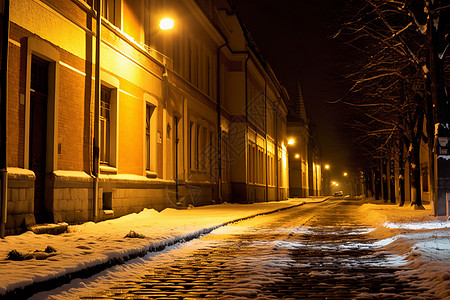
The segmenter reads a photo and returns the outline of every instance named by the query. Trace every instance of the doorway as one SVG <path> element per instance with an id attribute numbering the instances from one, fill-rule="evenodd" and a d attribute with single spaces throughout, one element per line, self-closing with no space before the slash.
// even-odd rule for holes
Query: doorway
<path id="1" fill-rule="evenodd" d="M 29 164 L 30 168 L 35 174 L 34 205 L 34 212 L 36 223 L 44 223 L 49 221 L 49 216 L 48 211 L 45 206 L 46 167 L 47 147 L 47 117 L 48 95 L 48 78 L 49 62 L 33 55 L 31 65 L 30 107 L 30 143 Z"/>
<path id="2" fill-rule="evenodd" d="M 173 122 L 174 130 L 173 146 L 174 148 L 174 156 L 173 158 L 175 163 L 173 167 L 174 169 L 174 176 L 176 192 L 176 205 L 178 206 L 180 205 L 179 184 L 178 172 L 179 166 L 179 148 L 178 150 L 179 144 L 179 129 L 178 127 L 180 118 L 178 116 L 174 116 Z"/>

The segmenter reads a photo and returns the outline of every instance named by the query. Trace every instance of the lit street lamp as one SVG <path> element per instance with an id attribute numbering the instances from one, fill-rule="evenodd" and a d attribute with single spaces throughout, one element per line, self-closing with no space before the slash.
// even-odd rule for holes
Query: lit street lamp
<path id="1" fill-rule="evenodd" d="M 159 26 L 161 30 L 169 30 L 173 28 L 174 26 L 174 21 L 172 19 L 168 18 L 165 18 L 160 21 Z"/>
<path id="2" fill-rule="evenodd" d="M 329 175 L 330 165 L 325 163 L 324 168 L 326 172 L 323 173 L 323 177 L 325 190 L 324 191 L 325 195 L 329 195 L 331 194 L 330 187 L 330 173 Z"/>

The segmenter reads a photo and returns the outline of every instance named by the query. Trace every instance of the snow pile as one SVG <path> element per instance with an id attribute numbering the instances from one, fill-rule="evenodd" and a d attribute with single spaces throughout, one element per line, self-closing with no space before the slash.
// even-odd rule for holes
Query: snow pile
<path id="1" fill-rule="evenodd" d="M 398 263 L 406 266 L 405 270 L 395 272 L 398 277 L 410 282 L 417 282 L 418 286 L 426 290 L 429 296 L 441 299 L 450 299 L 450 221 L 440 221 L 431 215 L 430 207 L 426 205 L 426 210 L 415 210 L 411 207 L 399 207 L 394 205 L 366 204 L 360 207 L 360 212 L 365 214 L 366 220 L 378 227 L 368 235 L 381 239 L 373 244 L 382 250 L 398 255 Z M 378 294 L 370 296 L 382 297 L 384 295 Z"/>

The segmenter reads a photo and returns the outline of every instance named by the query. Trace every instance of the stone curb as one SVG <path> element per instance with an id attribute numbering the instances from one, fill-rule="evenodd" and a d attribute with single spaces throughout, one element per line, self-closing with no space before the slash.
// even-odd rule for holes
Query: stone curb
<path id="1" fill-rule="evenodd" d="M 185 235 L 182 237 L 177 237 L 164 243 L 151 243 L 147 248 L 147 250 L 139 251 L 125 255 L 119 258 L 114 258 L 102 263 L 77 271 L 71 272 L 55 278 L 40 282 L 35 282 L 29 285 L 23 287 L 19 287 L 0 295 L 0 299 L 26 299 L 37 293 L 53 289 L 68 283 L 72 280 L 78 278 L 87 278 L 113 266 L 123 264 L 132 259 L 145 256 L 148 253 L 155 252 L 159 252 L 170 246 L 180 243 L 189 241 L 198 238 L 203 235 L 211 233 L 215 229 L 259 216 L 271 214 L 308 204 L 323 203 L 331 197 L 328 197 L 323 200 L 314 202 L 305 202 L 289 206 L 236 219 L 214 226 L 207 228 Z"/>

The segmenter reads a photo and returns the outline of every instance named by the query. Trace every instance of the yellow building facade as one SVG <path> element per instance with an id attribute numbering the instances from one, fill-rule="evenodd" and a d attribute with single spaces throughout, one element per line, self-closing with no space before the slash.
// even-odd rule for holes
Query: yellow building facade
<path id="1" fill-rule="evenodd" d="M 6 228 L 9 233 L 19 232 L 37 223 L 58 222 L 78 223 L 90 220 L 99 221 L 150 208 L 161 210 L 168 207 L 183 207 L 225 202 L 248 202 L 286 199 L 288 195 L 288 162 L 286 132 L 287 94 L 268 64 L 263 60 L 238 17 L 226 1 L 160 0 L 98 0 L 23 0 L 11 1 L 10 16 L 8 86 L 7 165 L 8 183 Z M 167 17 L 174 21 L 173 29 L 162 30 L 159 21 Z M 101 17 L 96 14 L 96 5 L 100 5 Z"/>

